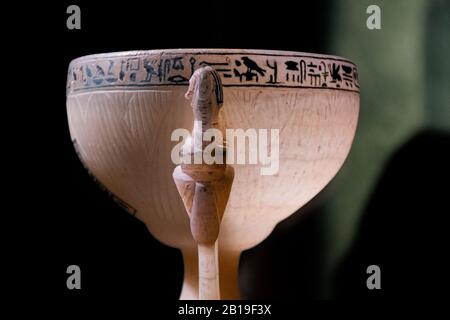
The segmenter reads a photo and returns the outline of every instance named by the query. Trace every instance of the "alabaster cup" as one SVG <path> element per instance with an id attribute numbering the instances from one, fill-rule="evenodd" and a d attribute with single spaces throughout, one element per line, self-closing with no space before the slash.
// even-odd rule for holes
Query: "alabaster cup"
<path id="1" fill-rule="evenodd" d="M 229 163 L 234 170 L 234 178 L 222 218 L 217 242 L 220 291 L 220 299 L 239 299 L 238 280 L 238 265 L 241 252 L 258 244 L 269 235 L 277 223 L 294 213 L 326 186 L 340 168 L 349 152 L 356 128 L 359 109 L 359 86 L 356 66 L 347 59 L 328 55 L 266 50 L 214 49 L 171 49 L 162 50 L 122 52 L 90 55 L 73 60 L 69 65 L 67 88 L 67 110 L 71 137 L 77 152 L 85 167 L 119 204 L 145 223 L 154 237 L 163 243 L 182 250 L 185 268 L 181 299 L 195 299 L 199 298 L 198 256 L 197 245 L 191 233 L 189 218 L 172 175 L 177 164 L 172 160 L 172 151 L 177 142 L 172 139 L 173 131 L 180 128 L 193 129 L 193 111 L 185 97 L 191 77 L 197 69 L 210 65 L 219 75 L 223 92 L 223 102 L 220 113 L 225 128 L 266 132 L 276 131 L 278 135 L 277 150 L 272 150 L 278 161 L 269 174 L 262 174 L 262 169 L 270 167 L 268 163 Z"/>

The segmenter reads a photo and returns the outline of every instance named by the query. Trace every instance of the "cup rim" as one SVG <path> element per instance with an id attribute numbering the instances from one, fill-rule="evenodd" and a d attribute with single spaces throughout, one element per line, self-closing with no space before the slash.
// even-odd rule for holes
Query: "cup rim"
<path id="1" fill-rule="evenodd" d="M 357 66 L 348 59 L 333 55 L 308 53 L 292 51 L 252 49 L 169 49 L 124 51 L 86 55 L 75 59 L 70 62 L 68 70 L 67 94 L 89 90 L 96 90 L 101 88 L 110 90 L 120 88 L 129 90 L 144 89 L 151 87 L 184 86 L 189 84 L 189 80 L 196 68 L 203 65 L 210 65 L 219 72 L 224 87 L 236 87 L 324 89 L 342 90 L 360 93 Z"/>
<path id="2" fill-rule="evenodd" d="M 118 51 L 99 53 L 84 55 L 71 60 L 70 65 L 81 62 L 100 60 L 107 58 L 118 58 L 122 57 L 126 58 L 133 57 L 139 57 L 152 55 L 193 54 L 247 54 L 251 55 L 252 54 L 275 57 L 279 56 L 281 57 L 285 56 L 313 58 L 319 59 L 339 61 L 345 62 L 357 67 L 356 63 L 348 59 L 341 56 L 321 53 L 310 53 L 298 51 L 263 49 L 249 49 L 227 48 L 174 48 L 172 49 L 160 49 L 140 50 Z"/>

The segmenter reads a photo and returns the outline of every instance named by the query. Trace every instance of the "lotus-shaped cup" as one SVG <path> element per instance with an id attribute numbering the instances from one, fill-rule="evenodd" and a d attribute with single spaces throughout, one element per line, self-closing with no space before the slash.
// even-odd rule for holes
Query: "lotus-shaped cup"
<path id="1" fill-rule="evenodd" d="M 357 123 L 359 108 L 359 87 L 356 67 L 351 61 L 334 56 L 282 51 L 223 49 L 173 49 L 167 50 L 123 52 L 92 55 L 73 60 L 69 67 L 67 91 L 67 110 L 71 137 L 80 158 L 87 169 L 111 194 L 127 210 L 145 223 L 152 234 L 161 242 L 182 251 L 185 264 L 185 277 L 181 298 L 198 298 L 197 247 L 191 235 L 188 216 L 171 174 L 177 164 L 172 161 L 173 148 L 180 142 L 171 140 L 174 129 L 192 130 L 193 114 L 185 97 L 190 78 L 196 69 L 208 65 L 215 69 L 220 76 L 223 87 L 223 106 L 220 113 L 225 127 L 244 134 L 245 146 L 267 140 L 271 150 L 264 157 L 257 153 L 255 163 L 248 154 L 244 163 L 230 163 L 234 170 L 234 181 L 221 223 L 218 242 L 221 298 L 238 298 L 237 274 L 240 252 L 256 245 L 269 235 L 277 223 L 295 212 L 325 187 L 341 167 L 350 149 Z"/>

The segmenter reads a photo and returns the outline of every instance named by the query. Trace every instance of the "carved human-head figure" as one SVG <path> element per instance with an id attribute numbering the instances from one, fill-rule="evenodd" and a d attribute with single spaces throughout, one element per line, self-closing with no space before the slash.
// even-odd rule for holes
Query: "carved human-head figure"
<path id="1" fill-rule="evenodd" d="M 203 130 L 205 130 L 216 125 L 218 120 L 218 112 L 223 103 L 223 95 L 222 86 L 219 74 L 211 66 L 206 66 L 196 70 L 191 77 L 188 90 L 184 96 L 191 101 L 191 105 L 193 109 L 195 121 L 202 121 Z"/>

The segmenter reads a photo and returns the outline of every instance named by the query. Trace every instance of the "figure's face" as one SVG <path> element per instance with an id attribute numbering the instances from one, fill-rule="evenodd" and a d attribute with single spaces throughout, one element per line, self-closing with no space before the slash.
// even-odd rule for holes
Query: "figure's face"
<path id="1" fill-rule="evenodd" d="M 189 83 L 188 91 L 185 94 L 185 98 L 189 100 L 192 100 L 196 85 L 198 77 L 198 73 L 200 69 L 197 69 L 194 73 L 192 77 L 190 78 Z"/>

